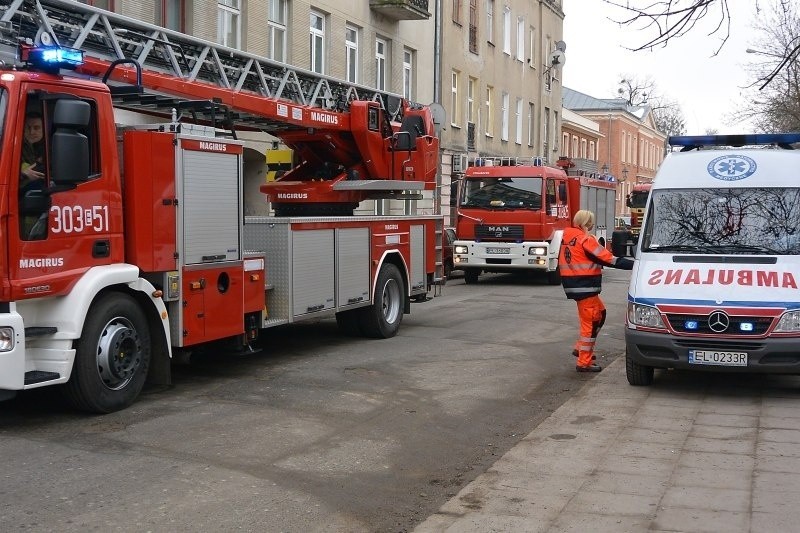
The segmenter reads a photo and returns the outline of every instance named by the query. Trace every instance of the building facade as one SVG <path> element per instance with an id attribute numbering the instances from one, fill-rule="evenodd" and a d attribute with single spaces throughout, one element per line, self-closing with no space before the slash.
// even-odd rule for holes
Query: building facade
<path id="1" fill-rule="evenodd" d="M 559 152 L 561 113 L 561 69 L 563 54 L 554 66 L 553 56 L 562 41 L 564 16 L 561 0 L 440 0 L 442 5 L 441 28 L 441 85 L 437 88 L 436 101 L 441 102 L 447 114 L 441 135 L 442 157 L 442 204 L 451 208 L 442 211 L 446 218 L 454 220 L 458 179 L 467 167 L 479 158 L 496 158 L 503 162 L 537 159 L 545 163 L 554 164 Z"/>
<path id="2" fill-rule="evenodd" d="M 580 115 L 566 108 L 562 108 L 562 118 L 560 152 L 560 158 L 567 158 L 571 165 L 568 170 L 570 174 L 593 176 L 599 175 L 598 152 L 599 141 L 603 136 L 600 132 L 600 127 L 598 123 Z"/>
<path id="3" fill-rule="evenodd" d="M 617 215 L 624 215 L 628 213 L 624 200 L 636 184 L 651 183 L 663 159 L 666 135 L 658 131 L 649 106 L 630 106 L 625 99 L 598 99 L 568 88 L 563 89 L 563 107 L 572 111 L 598 124 L 601 136 L 598 141 L 597 152 L 597 160 L 600 164 L 600 175 L 617 182 Z"/>

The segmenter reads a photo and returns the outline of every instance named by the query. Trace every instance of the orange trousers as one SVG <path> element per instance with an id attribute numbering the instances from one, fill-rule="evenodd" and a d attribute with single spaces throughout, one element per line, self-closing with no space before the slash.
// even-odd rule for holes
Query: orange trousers
<path id="1" fill-rule="evenodd" d="M 578 354 L 577 366 L 587 367 L 592 364 L 596 340 L 600 330 L 605 322 L 606 314 L 606 309 L 599 295 L 595 295 L 587 298 L 576 301 L 579 320 L 579 338 L 574 347 Z"/>

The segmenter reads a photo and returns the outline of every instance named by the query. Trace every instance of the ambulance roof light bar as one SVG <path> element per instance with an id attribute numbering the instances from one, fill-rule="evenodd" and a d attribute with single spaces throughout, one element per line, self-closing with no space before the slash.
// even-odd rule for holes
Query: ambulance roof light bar
<path id="1" fill-rule="evenodd" d="M 782 148 L 793 149 L 792 144 L 800 143 L 800 133 L 784 133 L 782 134 L 749 134 L 727 135 L 683 136 L 672 136 L 668 138 L 668 145 L 682 147 L 680 151 L 687 151 L 703 147 L 716 146 L 728 146 L 732 147 L 753 146 L 776 145 Z"/>
<path id="2" fill-rule="evenodd" d="M 35 47 L 27 50 L 26 62 L 35 69 L 50 72 L 57 72 L 61 69 L 75 70 L 84 63 L 84 52 L 80 50 L 72 48 L 56 47 Z"/>

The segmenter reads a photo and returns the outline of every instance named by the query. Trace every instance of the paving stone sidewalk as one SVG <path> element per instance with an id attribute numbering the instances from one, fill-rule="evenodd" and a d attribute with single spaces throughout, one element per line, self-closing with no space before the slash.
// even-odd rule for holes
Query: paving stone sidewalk
<path id="1" fill-rule="evenodd" d="M 654 387 L 630 387 L 625 377 L 624 357 L 619 358 L 601 373 L 596 375 L 572 398 L 491 467 L 414 530 L 418 533 L 439 532 L 627 532 L 650 531 L 713 532 L 800 532 L 800 377 L 780 377 L 786 387 L 750 387 L 741 375 L 720 386 L 674 386 L 674 382 L 660 383 L 658 370 Z"/>

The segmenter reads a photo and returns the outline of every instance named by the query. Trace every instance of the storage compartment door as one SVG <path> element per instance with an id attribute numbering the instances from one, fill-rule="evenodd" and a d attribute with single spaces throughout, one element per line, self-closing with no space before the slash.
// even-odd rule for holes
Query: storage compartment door
<path id="1" fill-rule="evenodd" d="M 305 314 L 334 308 L 335 302 L 335 262 L 334 229 L 322 229 L 320 230 L 310 230 L 292 231 L 292 263 L 293 317 Z"/>
<path id="2" fill-rule="evenodd" d="M 369 228 L 347 228 L 337 230 L 337 307 L 341 308 L 369 301 L 370 279 L 370 235 Z"/>
<path id="3" fill-rule="evenodd" d="M 240 241 L 240 195 L 239 158 L 238 154 L 229 154 L 188 150 L 183 150 L 183 204 L 181 208 L 183 219 L 183 263 L 188 264 L 232 260 L 241 260 Z"/>
<path id="4" fill-rule="evenodd" d="M 412 292 L 426 291 L 425 246 L 425 225 L 412 225 L 410 229 L 411 242 L 410 245 L 411 254 L 410 269 L 410 284 Z"/>

